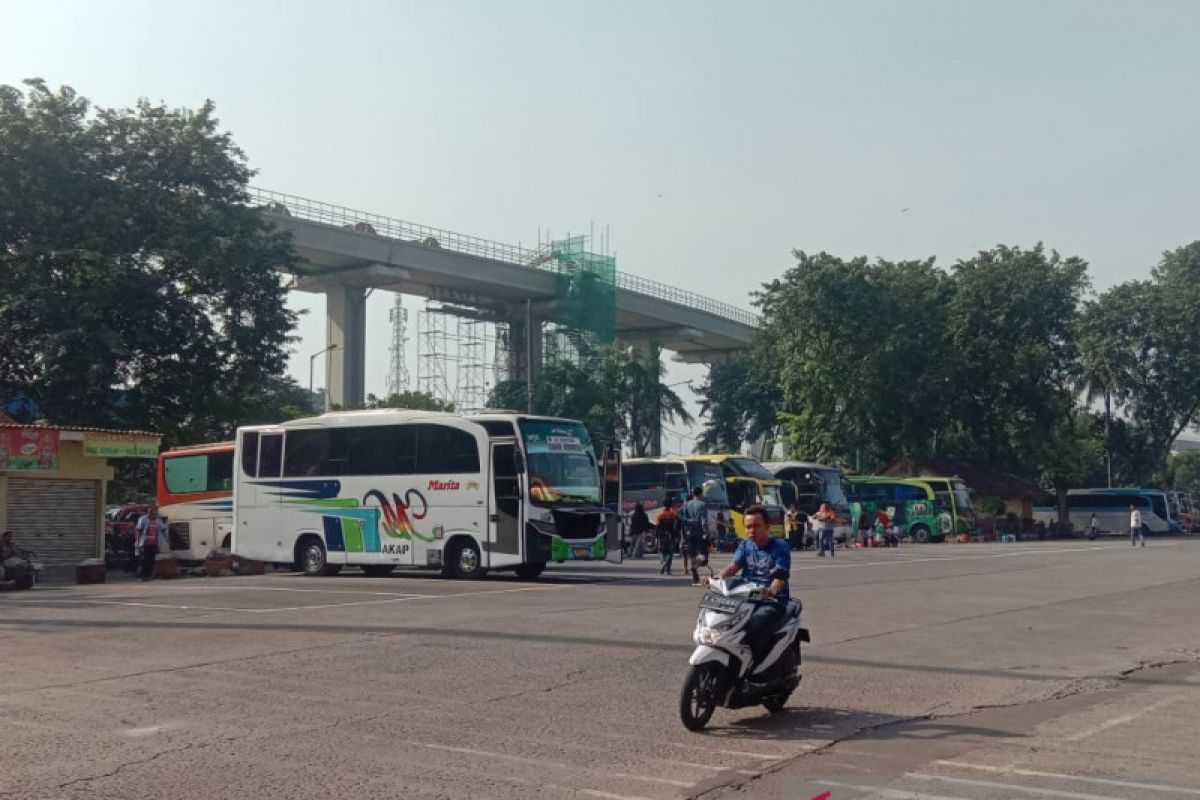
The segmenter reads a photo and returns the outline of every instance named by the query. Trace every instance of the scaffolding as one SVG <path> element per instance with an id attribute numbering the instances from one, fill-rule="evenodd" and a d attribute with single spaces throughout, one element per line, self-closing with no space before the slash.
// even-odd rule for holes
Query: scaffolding
<path id="1" fill-rule="evenodd" d="M 478 317 L 467 310 L 429 303 L 417 315 L 419 390 L 445 402 L 453 403 L 456 410 L 466 413 L 477 412 L 486 408 L 493 390 L 506 373 L 508 331 L 506 326 Z"/>
<path id="2" fill-rule="evenodd" d="M 395 293 L 393 306 L 389 311 L 389 319 L 391 326 L 391 341 L 389 347 L 389 366 L 387 388 L 389 398 L 409 389 L 410 377 L 407 365 L 406 352 L 408 345 L 408 311 L 403 304 L 403 296 L 399 293 Z"/>
<path id="3" fill-rule="evenodd" d="M 576 236 L 551 242 L 547 253 L 557 273 L 557 298 L 560 322 L 549 326 L 543 333 L 543 363 L 566 360 L 576 363 L 588 363 L 597 356 L 603 345 L 614 342 L 616 333 L 616 274 L 615 257 L 588 251 L 588 237 Z"/>

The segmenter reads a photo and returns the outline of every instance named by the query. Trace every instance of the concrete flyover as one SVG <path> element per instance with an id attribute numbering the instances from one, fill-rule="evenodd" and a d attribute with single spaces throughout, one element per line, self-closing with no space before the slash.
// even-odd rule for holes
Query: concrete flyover
<path id="1" fill-rule="evenodd" d="M 528 337 L 545 322 L 561 322 L 557 305 L 557 274 L 546 250 L 508 245 L 262 189 L 250 189 L 250 200 L 279 228 L 291 235 L 294 248 L 302 261 L 294 289 L 327 294 L 327 345 L 335 345 L 343 357 L 327 360 L 327 401 L 346 406 L 361 405 L 365 396 L 365 299 L 368 290 L 376 288 L 434 299 L 459 310 L 455 313 L 509 323 L 517 359 L 510 366 L 513 375 L 524 375 L 527 362 L 536 366 L 540 336 Z M 617 273 L 617 338 L 630 343 L 653 343 L 676 353 L 676 360 L 693 363 L 710 362 L 750 346 L 758 318 L 746 309 L 626 273 Z"/>

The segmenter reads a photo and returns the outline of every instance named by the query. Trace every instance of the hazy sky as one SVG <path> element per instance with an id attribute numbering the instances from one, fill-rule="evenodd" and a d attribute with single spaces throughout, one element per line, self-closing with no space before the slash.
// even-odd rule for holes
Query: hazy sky
<path id="1" fill-rule="evenodd" d="M 36 76 L 71 85 L 100 105 L 130 105 L 140 96 L 192 108 L 208 97 L 259 173 L 260 186 L 504 241 L 535 241 L 539 227 L 561 233 L 608 225 L 620 269 L 745 305 L 746 293 L 789 267 L 791 248 L 897 258 L 935 255 L 943 266 L 997 243 L 1046 245 L 1088 259 L 1098 288 L 1145 274 L 1163 250 L 1200 238 L 1200 55 L 1200 3 L 1098 0 L 1019 2 L 602 2 L 69 2 L 0 2 L 0 83 Z M 369 307 L 368 391 L 382 392 L 386 380 L 387 296 L 379 292 Z M 292 374 L 307 384 L 308 355 L 324 346 L 323 297 L 295 294 L 294 305 L 307 309 Z M 672 368 L 673 381 L 703 374 L 700 369 Z"/>

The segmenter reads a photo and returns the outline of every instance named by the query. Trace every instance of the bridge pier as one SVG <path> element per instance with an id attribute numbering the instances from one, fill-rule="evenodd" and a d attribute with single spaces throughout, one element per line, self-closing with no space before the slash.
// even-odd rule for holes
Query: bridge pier
<path id="1" fill-rule="evenodd" d="M 363 288 L 342 283 L 333 285 L 325 290 L 327 302 L 327 346 L 331 347 L 326 359 L 326 411 L 335 405 L 345 408 L 361 408 L 365 402 L 365 373 L 366 293 Z"/>
<path id="2" fill-rule="evenodd" d="M 530 387 L 537 380 L 543 360 L 543 346 L 542 327 L 545 319 L 533 312 L 532 303 L 527 303 L 525 307 L 508 317 L 509 341 L 507 372 L 510 380 L 523 382 Z M 524 408 L 517 411 L 529 411 Z"/>

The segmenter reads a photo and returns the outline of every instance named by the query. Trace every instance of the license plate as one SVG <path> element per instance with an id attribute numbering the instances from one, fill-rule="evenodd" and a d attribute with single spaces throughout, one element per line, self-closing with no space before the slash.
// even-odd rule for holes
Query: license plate
<path id="1" fill-rule="evenodd" d="M 576 559 L 587 559 L 591 558 L 591 552 L 590 548 L 580 547 L 574 549 L 574 555 Z"/>
<path id="2" fill-rule="evenodd" d="M 743 601 L 743 598 L 726 596 L 714 592 L 708 591 L 701 599 L 699 605 L 702 608 L 722 612 L 731 613 L 739 608 Z"/>

